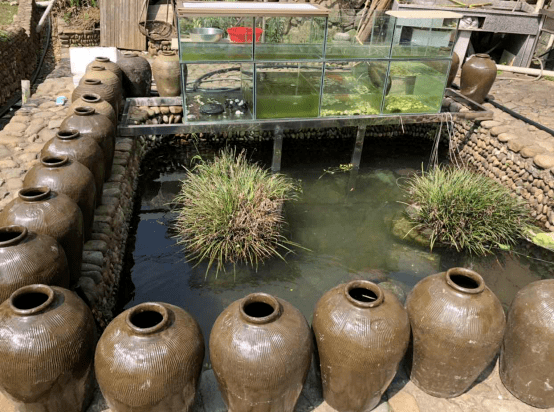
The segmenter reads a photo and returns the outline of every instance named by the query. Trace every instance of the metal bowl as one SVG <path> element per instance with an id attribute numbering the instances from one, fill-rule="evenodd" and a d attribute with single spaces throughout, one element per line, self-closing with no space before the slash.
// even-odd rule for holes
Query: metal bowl
<path id="1" fill-rule="evenodd" d="M 194 42 L 217 42 L 222 38 L 223 34 L 223 30 L 216 28 L 193 28 L 190 33 L 190 39 Z"/>

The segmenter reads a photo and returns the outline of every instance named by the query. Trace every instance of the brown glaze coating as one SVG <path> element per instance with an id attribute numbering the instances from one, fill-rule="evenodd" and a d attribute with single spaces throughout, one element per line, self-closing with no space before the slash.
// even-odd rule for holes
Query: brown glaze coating
<path id="1" fill-rule="evenodd" d="M 497 72 L 497 68 L 495 62 L 491 60 L 489 55 L 485 54 L 475 54 L 463 64 L 461 74 L 460 93 L 480 104 L 484 102 L 486 97 L 490 90 L 496 78 Z"/>
<path id="2" fill-rule="evenodd" d="M 99 79 L 83 79 L 79 84 L 74 90 L 72 94 L 72 102 L 77 101 L 83 94 L 90 93 L 94 93 L 99 95 L 103 99 L 109 103 L 112 107 L 117 116 L 119 106 L 119 102 L 117 99 L 115 91 L 110 85 L 106 84 Z"/>
<path id="3" fill-rule="evenodd" d="M 157 89 L 160 96 L 178 96 L 181 94 L 180 71 L 181 70 L 178 56 L 175 51 L 162 51 L 156 57 L 152 65 L 152 70 Z"/>
<path id="4" fill-rule="evenodd" d="M 91 311 L 79 297 L 71 291 L 58 287 L 51 287 L 44 285 L 33 285 L 21 288 L 12 294 L 10 298 L 0 305 L 0 385 L 0 389 L 17 407 L 19 412 L 81 412 L 85 406 L 92 388 L 92 364 L 95 340 L 95 328 Z"/>
<path id="5" fill-rule="evenodd" d="M 453 52 L 452 55 L 452 59 L 450 68 L 447 81 L 446 87 L 451 87 L 453 82 L 455 78 L 459 67 L 460 61 L 460 59 L 457 53 Z"/>
<path id="6" fill-rule="evenodd" d="M 463 268 L 452 268 L 445 272 L 429 276 L 419 282 L 409 294 L 406 303 L 412 329 L 413 343 L 413 361 L 410 379 L 422 390 L 433 396 L 449 398 L 457 396 L 465 392 L 494 358 L 500 347 L 505 326 L 505 316 L 500 301 L 486 285 L 479 273 Z"/>
<path id="7" fill-rule="evenodd" d="M 210 337 L 210 355 L 213 369 L 224 401 L 230 412 L 293 412 L 308 373 L 312 355 L 313 343 L 311 331 L 303 315 L 296 308 L 286 301 L 264 293 L 253 293 L 240 300 L 235 301 L 222 312 L 214 324 Z"/>
<path id="8" fill-rule="evenodd" d="M 122 83 L 119 77 L 115 74 L 102 66 L 96 65 L 91 65 L 87 70 L 81 79 L 79 84 L 83 84 L 85 80 L 100 80 L 103 84 L 107 85 L 112 88 L 116 105 L 114 109 L 118 115 L 120 111 L 120 107 L 122 96 Z"/>
<path id="9" fill-rule="evenodd" d="M 21 287 L 37 283 L 41 283 L 65 287 L 69 287 L 70 277 L 67 260 L 63 250 L 55 239 L 47 235 L 35 233 L 20 225 L 0 226 L 0 302 L 4 302 L 14 292 Z"/>
<path id="10" fill-rule="evenodd" d="M 120 67 L 117 63 L 113 62 L 107 57 L 100 56 L 95 58 L 92 62 L 87 65 L 86 71 L 90 71 L 93 66 L 98 66 L 102 67 L 118 76 L 121 82 L 122 80 L 122 71 Z"/>
<path id="11" fill-rule="evenodd" d="M 98 342 L 95 357 L 95 368 L 97 380 L 101 390 L 110 407 L 112 412 L 189 412 L 192 408 L 201 372 L 205 350 L 203 337 L 198 324 L 184 309 L 165 303 L 143 303 L 125 311 L 116 317 L 108 326 Z"/>
<path id="12" fill-rule="evenodd" d="M 85 241 L 91 239 L 92 226 L 94 218 L 95 202 L 96 192 L 94 178 L 93 174 L 82 164 L 65 156 L 54 157 L 52 156 L 42 157 L 40 162 L 28 171 L 23 182 L 23 187 L 28 188 L 42 186 L 48 187 L 54 191 L 65 194 L 79 206 L 83 215 Z"/>
<path id="13" fill-rule="evenodd" d="M 507 324 L 499 364 L 501 380 L 508 390 L 521 401 L 538 408 L 554 408 L 554 279 L 535 281 L 519 291 L 513 301 L 507 316 Z"/>
<path id="14" fill-rule="evenodd" d="M 104 154 L 105 176 L 106 181 L 110 177 L 115 148 L 115 136 L 116 130 L 112 122 L 105 116 L 99 113 L 92 107 L 77 107 L 73 109 L 72 114 L 65 118 L 60 127 L 60 130 L 70 130 L 74 129 L 78 131 L 82 137 L 94 139 L 101 148 Z"/>
<path id="15" fill-rule="evenodd" d="M 117 126 L 117 117 L 114 109 L 110 103 L 109 103 L 98 94 L 96 93 L 88 92 L 83 94 L 78 98 L 71 104 L 69 112 L 72 113 L 75 108 L 80 107 L 90 107 L 94 108 L 96 113 L 102 114 L 109 118 L 112 122 L 116 128 Z"/>
<path id="16" fill-rule="evenodd" d="M 146 97 L 150 96 L 150 92 L 152 79 L 152 70 L 150 64 L 147 59 L 133 52 L 134 53 L 124 53 L 122 57 L 117 61 L 123 73 L 123 86 L 125 93 L 128 97 Z"/>
<path id="17" fill-rule="evenodd" d="M 18 197 L 12 200 L 0 213 L 0 226 L 19 225 L 24 226 L 33 232 L 53 237 L 63 247 L 69 267 L 71 285 L 76 284 L 81 274 L 81 269 L 83 246 L 84 239 L 82 214 L 77 204 L 66 195 L 52 191 L 47 187 L 34 187 L 20 190 Z M 50 283 L 38 280 L 32 283 Z"/>
<path id="18" fill-rule="evenodd" d="M 335 287 L 322 296 L 316 305 L 312 326 L 314 331 L 320 360 L 324 399 L 331 407 L 342 412 L 368 412 L 375 408 L 394 377 L 407 348 L 410 335 L 410 327 L 407 312 L 395 296 L 390 292 L 369 281 L 356 280 Z"/>

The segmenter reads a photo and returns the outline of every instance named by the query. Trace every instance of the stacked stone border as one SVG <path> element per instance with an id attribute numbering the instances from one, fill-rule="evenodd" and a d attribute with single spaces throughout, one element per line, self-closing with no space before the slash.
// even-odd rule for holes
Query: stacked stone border
<path id="1" fill-rule="evenodd" d="M 84 30 L 68 26 L 60 15 L 57 20 L 57 32 L 61 47 L 68 48 L 71 46 L 87 47 L 100 46 L 100 29 Z"/>

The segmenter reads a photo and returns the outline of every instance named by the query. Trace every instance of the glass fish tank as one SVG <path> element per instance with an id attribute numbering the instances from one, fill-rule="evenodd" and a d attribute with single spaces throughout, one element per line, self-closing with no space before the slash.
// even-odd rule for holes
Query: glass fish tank
<path id="1" fill-rule="evenodd" d="M 432 114 L 440 111 L 457 31 L 460 14 L 443 11 L 398 11 L 376 12 L 361 24 L 353 10 L 331 11 L 318 4 L 275 2 L 206 1 L 177 3 L 178 38 L 185 122 L 218 122 L 353 116 L 387 116 L 399 114 Z"/>

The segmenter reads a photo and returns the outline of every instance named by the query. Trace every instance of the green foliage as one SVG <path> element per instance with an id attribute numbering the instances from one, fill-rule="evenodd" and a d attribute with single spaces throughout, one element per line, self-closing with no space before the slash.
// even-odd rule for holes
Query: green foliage
<path id="1" fill-rule="evenodd" d="M 552 76 L 544 76 L 545 80 L 552 81 L 554 81 L 554 77 Z"/>
<path id="2" fill-rule="evenodd" d="M 517 239 L 524 236 L 525 229 L 530 223 L 529 212 L 523 202 L 511 196 L 508 190 L 493 180 L 465 169 L 445 168 L 437 167 L 429 172 L 410 177 L 405 187 L 411 204 L 415 206 L 409 216 L 416 230 L 430 232 L 431 250 L 435 242 L 455 248 L 457 251 L 466 250 L 478 255 L 490 253 L 492 248 L 514 244 Z"/>
<path id="3" fill-rule="evenodd" d="M 174 200 L 180 210 L 175 226 L 178 242 L 186 247 L 189 257 L 200 262 L 208 260 L 207 272 L 216 263 L 216 274 L 228 263 L 243 262 L 257 268 L 259 263 L 272 256 L 283 258 L 278 249 L 290 250 L 288 246 L 295 245 L 284 237 L 281 232 L 285 223 L 281 211 L 283 203 L 288 200 L 295 200 L 299 192 L 297 184 L 289 178 L 279 174 L 272 174 L 255 164 L 249 163 L 242 151 L 238 156 L 231 150 L 224 150 L 211 162 L 200 161 L 192 170 L 188 170 L 180 192 Z"/>

